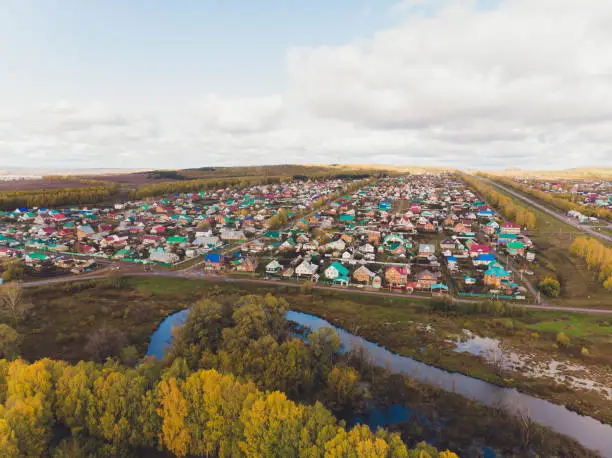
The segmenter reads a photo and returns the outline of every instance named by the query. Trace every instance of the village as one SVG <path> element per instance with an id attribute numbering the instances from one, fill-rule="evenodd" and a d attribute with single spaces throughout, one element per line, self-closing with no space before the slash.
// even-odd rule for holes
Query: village
<path id="1" fill-rule="evenodd" d="M 442 173 L 358 180 L 290 180 L 282 183 L 179 194 L 156 200 L 129 201 L 106 208 L 69 208 L 65 209 L 21 208 L 0 214 L 0 258 L 23 263 L 27 273 L 36 278 L 89 272 L 111 262 L 143 264 L 145 270 L 155 267 L 187 267 L 207 273 L 246 274 L 269 279 L 298 280 L 339 286 L 431 294 L 525 299 L 527 291 L 514 277 L 513 272 L 529 272 L 526 266 L 536 258 L 531 241 L 520 226 L 501 219 L 454 174 Z"/>

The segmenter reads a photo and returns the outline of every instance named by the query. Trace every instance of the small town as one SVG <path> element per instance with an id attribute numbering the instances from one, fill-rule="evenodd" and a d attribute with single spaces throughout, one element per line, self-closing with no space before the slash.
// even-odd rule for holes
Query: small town
<path id="1" fill-rule="evenodd" d="M 84 273 L 113 261 L 140 264 L 147 270 L 157 266 L 198 268 L 205 272 L 250 274 L 269 279 L 301 280 L 340 286 L 413 293 L 525 299 L 530 293 L 519 279 L 535 257 L 531 241 L 521 226 L 501 218 L 456 175 L 447 173 L 415 175 L 364 180 L 291 181 L 278 184 L 178 194 L 155 200 L 128 201 L 109 208 L 20 208 L 1 214 L 0 257 L 20 260 L 33 278 Z"/>
<path id="2" fill-rule="evenodd" d="M 0 458 L 612 458 L 612 0 L 464 0 L 226 1 L 0 0 Z"/>

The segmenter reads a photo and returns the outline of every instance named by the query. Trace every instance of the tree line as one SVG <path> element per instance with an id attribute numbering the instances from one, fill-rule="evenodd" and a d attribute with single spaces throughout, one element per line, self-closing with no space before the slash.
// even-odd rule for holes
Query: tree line
<path id="1" fill-rule="evenodd" d="M 74 188 L 65 188 L 38 190 L 16 191 L 6 191 L 0 192 L 0 208 L 6 210 L 11 210 L 22 207 L 30 208 L 35 207 L 54 207 L 63 205 L 82 204 L 90 204 L 100 202 L 108 199 L 114 195 L 117 191 L 116 184 L 100 185 L 96 185 Z"/>
<path id="2" fill-rule="evenodd" d="M 612 248 L 608 247 L 598 240 L 594 238 L 580 236 L 576 238 L 570 247 L 570 252 L 584 260 L 587 264 L 589 270 L 595 271 L 598 275 L 599 280 L 607 290 L 612 291 Z"/>
<path id="3" fill-rule="evenodd" d="M 535 229 L 537 226 L 537 221 L 535 213 L 525 206 L 519 203 L 515 200 L 497 191 L 494 186 L 477 179 L 461 173 L 462 179 L 471 187 L 477 191 L 492 206 L 496 209 L 507 219 L 529 229 Z"/>
<path id="4" fill-rule="evenodd" d="M 339 353 L 339 338 L 331 328 L 324 328 L 307 336 L 308 343 L 292 335 L 300 330 L 290 328 L 285 316 L 288 304 L 282 299 L 269 296 L 242 296 L 234 306 L 228 300 L 219 302 L 205 299 L 194 305 L 185 324 L 175 335 L 175 343 L 163 362 L 148 360 L 134 368 L 122 366 L 110 359 L 103 365 L 91 362 L 70 363 L 45 359 L 30 364 L 19 359 L 14 361 L 0 360 L 0 457 L 48 457 L 59 458 L 149 456 L 152 450 L 166 451 L 176 456 L 347 458 L 360 457 L 457 458 L 452 452 L 439 452 L 433 447 L 423 443 L 410 451 L 398 434 L 379 429 L 375 432 L 360 424 L 349 430 L 325 405 L 339 411 L 363 395 L 358 371 L 346 364 Z"/>
<path id="5" fill-rule="evenodd" d="M 164 182 L 143 186 L 135 190 L 130 193 L 130 198 L 135 199 L 139 199 L 147 197 L 155 197 L 178 193 L 186 193 L 223 188 L 230 186 L 244 187 L 257 185 L 272 184 L 280 183 L 288 177 L 279 177 L 249 176 L 248 177 L 220 178 L 175 181 L 173 182 Z"/>

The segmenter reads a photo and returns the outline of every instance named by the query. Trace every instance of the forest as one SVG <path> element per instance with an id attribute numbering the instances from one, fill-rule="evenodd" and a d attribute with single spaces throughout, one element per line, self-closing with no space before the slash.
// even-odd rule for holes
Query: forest
<path id="1" fill-rule="evenodd" d="M 110 359 L 104 364 L 83 361 L 76 364 L 45 359 L 34 362 L 0 360 L 0 457 L 129 457 L 160 456 L 279 457 L 457 457 L 452 451 L 440 452 L 423 442 L 410 450 L 397 434 L 380 429 L 373 433 L 368 427 L 358 425 L 351 428 L 333 415 L 357 409 L 369 398 L 368 390 L 355 366 L 360 357 L 339 354 L 339 338 L 330 327 L 305 335 L 283 317 L 288 308 L 287 301 L 269 295 L 263 296 L 247 295 L 235 303 L 203 299 L 194 305 L 184 326 L 175 332 L 175 342 L 163 361 L 147 360 L 135 367 L 124 366 Z"/>
<path id="2" fill-rule="evenodd" d="M 461 173 L 462 179 L 471 187 L 477 191 L 484 198 L 507 219 L 527 228 L 532 230 L 537 227 L 537 222 L 535 213 L 529 210 L 529 208 L 519 203 L 515 200 L 499 192 L 492 186 L 480 180 Z"/>

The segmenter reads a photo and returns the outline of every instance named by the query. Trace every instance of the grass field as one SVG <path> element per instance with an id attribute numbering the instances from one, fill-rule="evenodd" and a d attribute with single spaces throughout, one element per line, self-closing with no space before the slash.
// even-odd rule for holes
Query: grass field
<path id="1" fill-rule="evenodd" d="M 540 315 L 541 321 L 534 324 L 527 324 L 526 328 L 540 332 L 557 334 L 556 333 L 563 332 L 567 335 L 573 337 L 586 338 L 591 341 L 600 339 L 612 343 L 612 319 L 581 314 L 572 314 L 556 315 L 552 317 L 548 314 Z"/>

